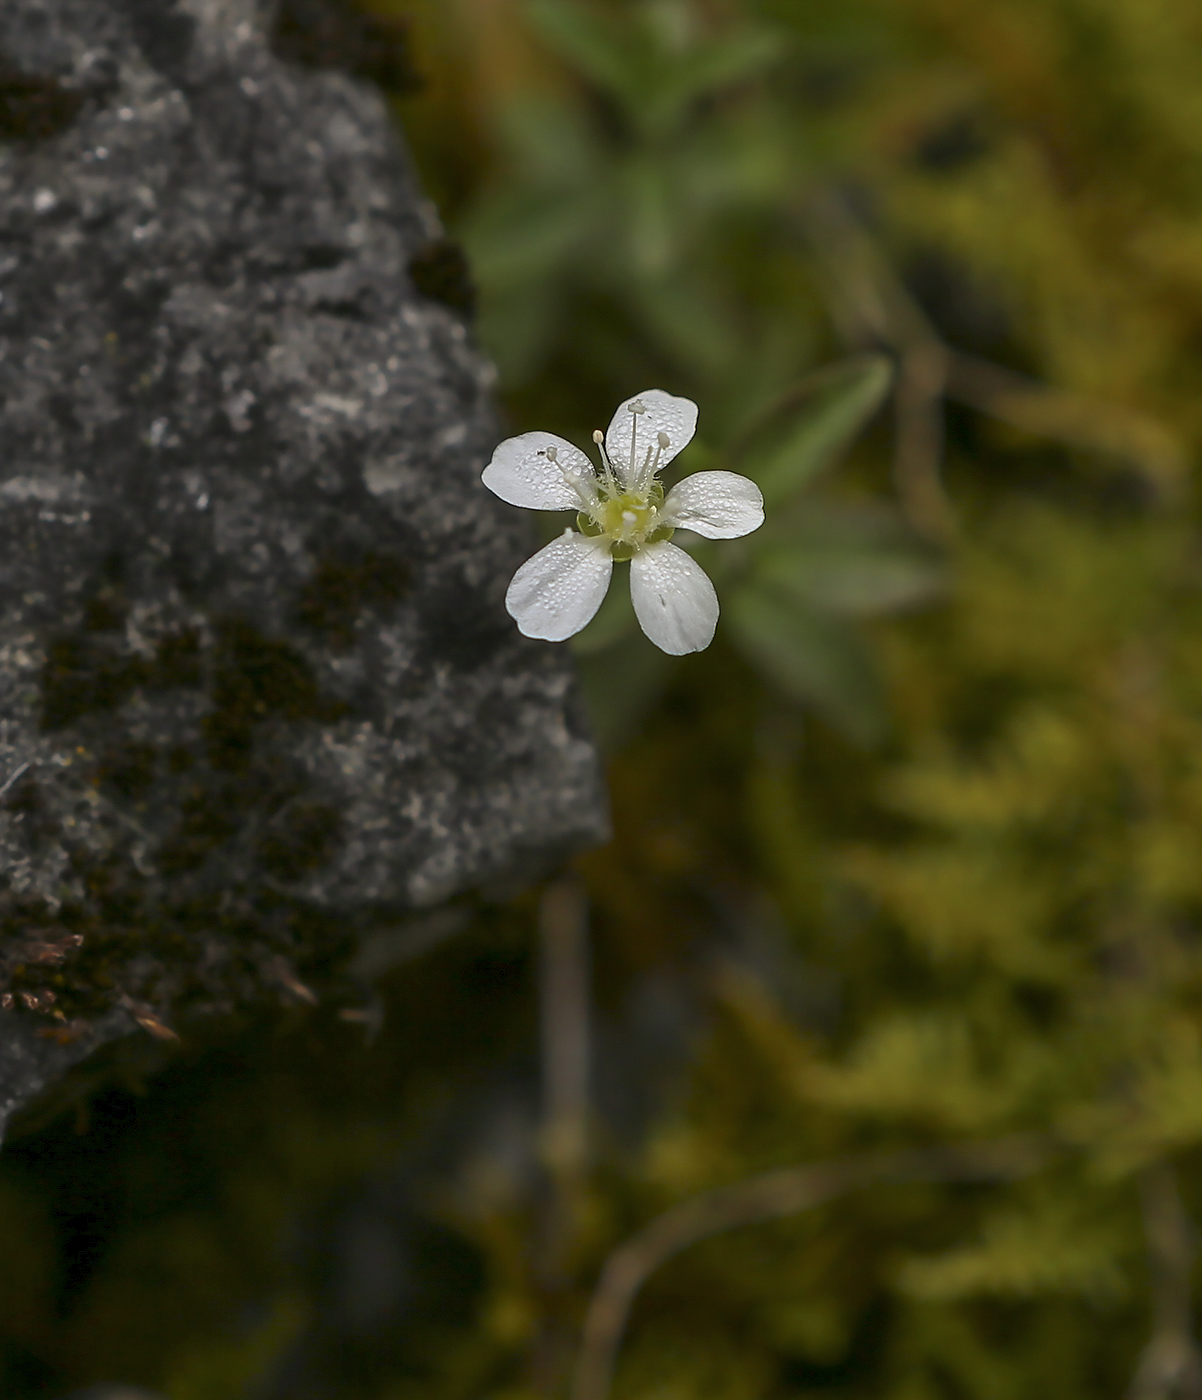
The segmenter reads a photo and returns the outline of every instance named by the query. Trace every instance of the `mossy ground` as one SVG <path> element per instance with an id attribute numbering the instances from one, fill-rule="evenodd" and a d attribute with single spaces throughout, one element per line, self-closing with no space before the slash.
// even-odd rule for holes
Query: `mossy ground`
<path id="1" fill-rule="evenodd" d="M 237 1396 L 512 1397 L 557 1391 L 538 1362 L 555 1327 L 573 1328 L 606 1253 L 671 1202 L 768 1168 L 858 1151 L 1038 1131 L 1059 1147 L 1050 1168 L 1021 1183 L 892 1186 L 710 1241 L 664 1268 L 636 1304 L 616 1394 L 860 1400 L 1103 1400 L 1123 1394 L 1157 1320 L 1148 1267 L 1147 1182 L 1171 1167 L 1187 1214 L 1202 1219 L 1202 1125 L 1199 556 L 1193 484 L 1161 469 L 1195 452 L 1202 371 L 1197 17 L 1191 5 L 1029 0 L 688 3 L 515 6 L 413 1 L 413 36 L 427 88 L 400 105 L 429 180 L 476 259 L 483 334 L 502 364 L 513 425 L 581 436 L 624 395 L 655 384 L 697 398 L 713 452 L 798 377 L 837 354 L 869 261 L 815 260 L 795 217 L 817 191 L 845 195 L 879 264 L 948 344 L 1065 394 L 1038 399 L 1039 421 L 944 404 L 953 586 L 938 607 L 871 628 L 891 721 L 878 748 L 860 747 L 782 695 L 720 637 L 665 676 L 610 761 L 616 839 L 578 862 L 591 899 L 599 1125 L 578 1231 L 554 1287 L 537 1261 L 547 1182 L 537 1166 L 536 896 L 472 908 L 459 934 L 389 972 L 358 1023 L 302 1006 L 189 1032 L 173 1056 L 151 1041 L 24 1125 L 0 1161 L 0 1210 L 8 1260 L 0 1330 L 5 1395 L 52 1395 L 101 1378 L 154 1384 L 175 1400 Z M 202 857 L 247 773 L 237 758 L 265 703 L 308 713 L 326 703 L 286 653 L 233 627 L 201 659 L 231 710 L 190 761 L 204 773 L 191 852 Z M 861 501 L 891 492 L 892 423 L 878 422 L 831 491 Z M 62 668 L 99 699 L 129 686 L 97 627 L 63 643 Z M 114 750 L 101 781 L 132 795 L 161 755 Z M 286 865 L 337 836 L 302 803 L 295 838 L 267 856 Z M 328 601 L 301 604 L 312 624 L 337 643 L 345 618 L 336 568 Z M 1176 458 L 1129 431 L 1133 412 L 1185 448 Z M 755 67 L 757 24 L 783 35 L 773 66 Z M 699 35 L 720 45 L 686 72 L 679 59 Z M 634 666 L 610 674 L 614 695 L 636 684 Z"/>

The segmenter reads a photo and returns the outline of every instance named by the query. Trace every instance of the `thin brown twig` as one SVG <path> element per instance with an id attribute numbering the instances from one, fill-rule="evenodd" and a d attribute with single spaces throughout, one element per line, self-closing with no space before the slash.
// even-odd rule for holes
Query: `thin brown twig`
<path id="1" fill-rule="evenodd" d="M 1195 1232 L 1181 1200 L 1175 1169 L 1167 1162 L 1157 1162 L 1144 1169 L 1139 1184 L 1151 1278 L 1153 1332 L 1142 1354 L 1128 1393 L 1128 1400 L 1202 1400 L 1202 1357 L 1192 1331 L 1191 1276 L 1196 1249 Z"/>
<path id="2" fill-rule="evenodd" d="M 582 884 L 575 876 L 565 876 L 546 887 L 540 906 L 540 1005 L 543 1084 L 543 1156 L 553 1174 L 577 1181 L 584 1169 L 587 1152 L 589 1043 L 589 964 L 586 895 Z"/>
<path id="3" fill-rule="evenodd" d="M 1070 446 L 1128 461 L 1144 473 L 1159 494 L 1171 497 L 1181 488 L 1188 467 L 1179 443 L 1161 424 L 1144 414 L 1082 394 L 1058 390 L 984 360 L 957 352 L 949 353 L 947 369 L 947 395 L 1032 436 L 1049 437 Z"/>
<path id="4" fill-rule="evenodd" d="M 935 339 L 914 344 L 901 355 L 895 393 L 896 437 L 893 471 L 898 497 L 908 521 L 921 534 L 936 541 L 951 538 L 955 526 L 942 480 L 941 466 L 944 454 L 943 404 L 948 370 L 948 353 L 943 345 Z"/>
<path id="5" fill-rule="evenodd" d="M 567 874 L 546 887 L 539 908 L 542 1095 L 541 1156 L 546 1173 L 535 1258 L 536 1281 L 543 1301 L 541 1322 L 532 1352 L 534 1389 L 548 1396 L 559 1392 L 570 1366 L 572 1340 L 566 1317 L 568 1282 L 566 1263 L 576 1232 L 578 1211 L 586 1172 L 588 1147 L 590 1027 L 589 956 L 586 895 L 580 879 Z"/>
<path id="6" fill-rule="evenodd" d="M 902 512 L 921 533 L 946 538 L 953 532 L 954 518 L 942 483 L 943 401 L 949 397 L 1030 434 L 1130 462 L 1161 497 L 1172 499 L 1187 476 L 1187 463 L 1179 442 L 1161 423 L 1143 412 L 1085 394 L 1057 389 L 947 346 L 843 197 L 828 188 L 815 194 L 799 207 L 799 221 L 825 272 L 822 283 L 836 328 L 851 348 L 889 349 L 899 360 L 896 400 L 898 434 L 894 464 L 895 483 Z"/>
<path id="7" fill-rule="evenodd" d="M 572 1400 L 607 1400 L 616 1359 L 635 1298 L 646 1280 L 670 1258 L 692 1245 L 726 1230 L 796 1214 L 851 1192 L 875 1184 L 927 1181 L 1007 1180 L 1030 1174 L 1048 1159 L 1052 1145 L 1045 1139 L 1023 1135 L 994 1142 L 844 1158 L 809 1166 L 773 1171 L 690 1198 L 660 1215 L 608 1256 L 588 1307 L 573 1383 Z"/>
<path id="8" fill-rule="evenodd" d="M 844 338 L 854 347 L 887 347 L 899 360 L 895 402 L 897 433 L 894 460 L 894 480 L 902 512 L 917 531 L 936 540 L 950 537 L 954 519 L 942 484 L 943 436 L 943 408 L 948 352 L 932 324 L 881 255 L 843 197 L 826 189 L 802 205 L 801 218 L 810 241 L 827 274 L 824 279 L 833 317 Z"/>

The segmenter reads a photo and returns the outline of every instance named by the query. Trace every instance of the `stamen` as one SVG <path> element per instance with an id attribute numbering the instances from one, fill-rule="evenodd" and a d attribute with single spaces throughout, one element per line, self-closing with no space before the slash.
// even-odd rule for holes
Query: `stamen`
<path id="1" fill-rule="evenodd" d="M 659 463 L 663 453 L 670 445 L 670 440 L 667 434 L 661 430 L 657 435 L 657 448 L 655 454 L 654 461 L 650 463 L 650 470 L 646 471 L 641 483 L 644 489 L 648 488 L 659 469 Z M 650 459 L 650 449 L 647 457 Z"/>
<path id="2" fill-rule="evenodd" d="M 638 477 L 639 489 L 645 489 L 654 473 L 654 467 L 652 467 L 652 449 L 649 445 Z M 658 460 L 658 453 L 655 459 Z"/>
<path id="3" fill-rule="evenodd" d="M 593 442 L 597 445 L 603 466 L 607 484 L 612 495 L 616 489 L 615 473 L 604 444 L 604 434 L 598 429 L 592 433 Z"/>
<path id="4" fill-rule="evenodd" d="M 645 491 L 649 489 L 659 469 L 660 461 L 664 451 L 670 446 L 670 440 L 665 432 L 659 431 L 657 435 L 657 444 L 652 457 L 652 447 L 649 447 L 640 470 L 637 474 L 634 489 L 641 491 Z"/>
<path id="5" fill-rule="evenodd" d="M 597 495 L 595 480 L 591 477 L 587 479 L 558 461 L 558 450 L 556 446 L 551 445 L 539 451 L 559 470 L 565 482 L 576 492 L 582 504 L 587 507 L 596 503 Z"/>
<path id="6" fill-rule="evenodd" d="M 591 475 L 587 478 L 577 473 L 570 473 L 565 470 L 563 473 L 566 481 L 576 492 L 582 503 L 591 508 L 598 500 L 595 478 Z"/>

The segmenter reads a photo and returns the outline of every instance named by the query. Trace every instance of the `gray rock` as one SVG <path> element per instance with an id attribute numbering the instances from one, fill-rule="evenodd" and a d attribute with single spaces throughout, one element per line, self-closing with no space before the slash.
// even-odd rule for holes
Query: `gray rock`
<path id="1" fill-rule="evenodd" d="M 502 607 L 507 580 L 533 544 L 519 515 L 487 494 L 478 477 L 499 434 L 488 396 L 492 378 L 459 313 L 420 292 L 410 270 L 442 245 L 436 214 L 419 193 L 380 95 L 352 77 L 280 61 L 254 0 L 0 0 L 0 947 L 0 1116 L 132 1018 L 153 1034 L 267 994 L 304 999 L 333 985 L 353 938 L 473 886 L 530 876 L 605 833 L 604 799 L 563 650 L 522 639 Z"/>

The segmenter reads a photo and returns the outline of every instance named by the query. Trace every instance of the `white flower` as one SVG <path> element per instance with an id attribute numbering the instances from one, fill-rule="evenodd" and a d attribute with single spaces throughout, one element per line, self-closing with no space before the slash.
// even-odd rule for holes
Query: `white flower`
<path id="1" fill-rule="evenodd" d="M 551 433 L 529 432 L 502 442 L 482 476 L 483 483 L 505 502 L 532 509 L 577 511 L 576 530 L 569 528 L 519 568 L 507 591 L 506 606 L 524 635 L 561 642 L 583 629 L 596 613 L 608 589 L 614 562 L 630 560 L 632 605 L 644 632 L 663 651 L 676 655 L 703 650 L 712 640 L 719 612 L 718 598 L 707 575 L 689 555 L 668 541 L 677 527 L 714 539 L 736 538 L 763 524 L 763 497 L 754 482 L 726 471 L 704 471 L 685 478 L 666 495 L 657 476 L 693 438 L 698 409 L 691 401 L 651 389 L 625 402 L 615 414 L 606 434 L 593 433 L 601 460 L 598 470 L 578 448 Z"/>

